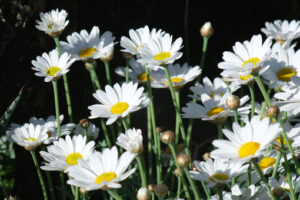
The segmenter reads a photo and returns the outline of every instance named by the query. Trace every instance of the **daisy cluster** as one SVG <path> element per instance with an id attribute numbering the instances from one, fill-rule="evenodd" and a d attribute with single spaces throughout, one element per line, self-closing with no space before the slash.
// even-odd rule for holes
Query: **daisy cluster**
<path id="1" fill-rule="evenodd" d="M 160 29 L 151 29 L 147 26 L 129 30 L 128 35 L 121 37 L 119 42 L 109 30 L 101 34 L 98 26 L 93 26 L 90 32 L 84 29 L 66 36 L 66 41 L 60 41 L 59 37 L 68 24 L 67 11 L 59 9 L 40 14 L 41 21 L 37 21 L 36 28 L 44 32 L 54 39 L 56 48 L 37 57 L 31 62 L 36 75 L 52 83 L 55 103 L 55 116 L 51 116 L 46 119 L 31 117 L 29 122 L 22 125 L 12 123 L 6 132 L 8 140 L 22 146 L 31 153 L 41 183 L 44 200 L 48 199 L 48 191 L 54 200 L 56 196 L 63 200 L 68 196 L 72 196 L 76 199 L 89 199 L 92 195 L 91 190 L 101 190 L 103 199 L 130 199 L 147 200 L 151 198 L 166 199 L 236 199 L 272 200 L 289 198 L 295 200 L 300 194 L 300 165 L 298 160 L 300 151 L 300 124 L 297 119 L 300 114 L 300 53 L 293 41 L 300 36 L 300 21 L 276 21 L 272 23 L 266 22 L 266 27 L 261 30 L 267 37 L 258 34 L 243 42 L 236 42 L 230 51 L 225 51 L 218 65 L 222 71 L 219 78 L 201 77 L 208 40 L 213 34 L 211 23 L 205 23 L 200 31 L 204 41 L 201 66 L 177 63 L 183 54 L 181 50 L 183 41 L 181 37 L 174 39 L 172 35 Z M 67 74 L 72 73 L 71 66 L 76 61 L 82 62 L 89 74 L 94 91 L 90 96 L 94 103 L 85 109 L 90 112 L 88 119 L 81 119 L 78 124 L 73 123 L 72 108 Z M 169 90 L 176 115 L 175 131 L 157 126 L 155 104 L 152 89 L 165 88 Z M 200 148 L 192 139 L 194 119 L 211 122 L 216 128 L 211 130 L 206 141 L 200 145 L 212 142 L 212 147 L 203 157 L 203 161 L 194 160 Z M 121 83 L 113 82 L 110 73 L 111 69 L 110 62 L 113 58 L 114 48 L 119 43 L 126 65 L 114 68 L 115 73 L 125 78 Z M 57 83 L 59 85 L 62 76 L 66 97 L 64 102 L 67 109 L 69 123 L 62 125 L 63 116 L 60 112 Z M 141 130 L 145 127 L 134 128 L 132 124 L 143 126 L 134 122 L 135 112 L 140 112 L 139 116 L 143 116 L 142 109 L 147 109 L 147 135 Z M 60 190 L 53 186 L 48 172 L 46 188 L 41 170 L 60 172 Z M 192 81 L 196 81 L 190 88 L 190 100 L 185 106 L 180 106 L 181 90 Z M 101 87 L 96 67 L 99 60 L 105 66 L 107 84 Z M 35 154 L 36 150 L 43 160 L 40 167 Z M 260 102 L 255 97 L 261 93 L 264 99 Z M 249 95 L 244 91 L 249 88 Z M 72 187 L 67 188 L 65 182 Z"/>

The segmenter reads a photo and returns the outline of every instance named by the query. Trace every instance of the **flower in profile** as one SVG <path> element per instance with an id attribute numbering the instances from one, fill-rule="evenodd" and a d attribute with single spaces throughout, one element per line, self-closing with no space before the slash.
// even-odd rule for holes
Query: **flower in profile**
<path id="1" fill-rule="evenodd" d="M 56 37 L 59 36 L 68 24 L 69 22 L 70 21 L 66 20 L 68 13 L 64 10 L 59 11 L 58 9 L 54 10 L 49 11 L 51 12 L 44 13 L 40 13 L 40 17 L 41 21 L 36 20 L 37 26 L 36 24 L 36 28 L 44 32 L 52 37 Z"/>
<path id="2" fill-rule="evenodd" d="M 178 52 L 182 47 L 182 38 L 177 38 L 172 44 L 172 37 L 171 35 L 166 33 L 165 35 L 152 40 L 151 40 L 144 45 L 137 49 L 140 57 L 137 61 L 145 65 L 149 65 L 149 67 L 154 66 L 160 65 L 161 66 L 165 66 L 169 64 L 171 64 L 182 56 L 182 52 Z"/>
<path id="3" fill-rule="evenodd" d="M 103 33 L 100 38 L 100 31 L 98 27 L 94 26 L 91 31 L 90 34 L 85 30 L 81 30 L 80 33 L 75 32 L 68 36 L 67 37 L 68 42 L 60 41 L 62 52 L 68 52 L 71 56 L 77 60 L 81 60 L 86 61 L 94 59 L 102 58 L 106 58 L 112 56 L 113 50 L 115 37 L 113 36 L 111 32 L 107 31 Z"/>
<path id="4" fill-rule="evenodd" d="M 238 123 L 234 122 L 232 126 L 233 133 L 227 129 L 223 129 L 223 133 L 229 140 L 218 139 L 213 141 L 213 145 L 219 149 L 211 151 L 211 157 L 216 158 L 223 158 L 240 161 L 246 162 L 253 158 L 257 157 L 262 154 L 263 150 L 265 150 L 275 139 L 280 133 L 282 129 L 280 127 L 278 123 L 271 124 L 269 118 L 264 118 L 260 120 L 259 116 L 254 116 L 249 123 L 249 120 L 243 128 Z"/>
<path id="5" fill-rule="evenodd" d="M 230 181 L 235 177 L 243 173 L 247 170 L 248 166 L 248 164 L 244 165 L 240 162 L 230 161 L 222 159 L 217 159 L 213 160 L 209 158 L 205 161 L 198 162 L 194 161 L 194 164 L 198 171 L 191 171 L 189 172 L 192 179 L 193 179 L 206 182 L 208 188 L 212 188 L 213 187 L 217 184 L 225 184 Z"/>
<path id="6" fill-rule="evenodd" d="M 112 147 L 111 149 L 105 148 L 102 153 L 98 152 L 94 152 L 91 157 L 87 160 L 79 160 L 78 165 L 70 167 L 68 171 L 71 178 L 66 183 L 85 189 L 87 191 L 102 189 L 105 190 L 113 188 L 119 188 L 122 186 L 119 182 L 124 180 L 128 177 L 135 172 L 136 168 L 133 168 L 127 171 L 126 170 L 136 155 L 129 152 L 128 151 L 124 153 L 118 159 L 118 152 L 116 147 Z"/>
<path id="7" fill-rule="evenodd" d="M 170 74 L 170 78 L 172 82 L 173 88 L 177 90 L 181 89 L 185 84 L 192 81 L 199 76 L 202 70 L 201 70 L 199 66 L 191 67 L 186 63 L 182 65 L 178 64 L 170 65 L 168 65 L 169 72 Z M 167 78 L 163 69 L 159 68 L 160 69 L 154 70 L 152 72 L 152 76 L 155 81 L 154 80 L 152 84 L 151 82 L 151 87 L 156 88 L 169 88 L 169 83 Z"/>
<path id="8" fill-rule="evenodd" d="M 282 193 L 281 199 L 284 199 L 284 197 L 288 197 L 289 196 L 290 186 L 285 176 L 281 175 L 279 178 L 279 180 L 274 179 L 276 178 L 270 177 L 269 180 L 269 184 L 272 190 L 274 191 L 274 189 L 281 189 L 283 194 Z M 296 186 L 300 179 L 300 177 L 297 177 L 297 175 L 293 173 L 291 173 L 291 179 L 292 186 L 295 190 L 295 194 L 296 193 L 300 192 L 300 187 L 296 187 Z"/>
<path id="9" fill-rule="evenodd" d="M 94 139 L 96 139 L 98 137 L 99 133 L 99 128 L 96 127 L 96 125 L 90 122 L 89 123 L 87 129 L 88 136 L 90 136 Z M 85 131 L 80 124 L 76 124 L 74 132 L 75 135 L 80 135 L 85 136 Z"/>
<path id="10" fill-rule="evenodd" d="M 117 82 L 112 88 L 109 84 L 105 86 L 105 91 L 98 90 L 92 95 L 102 104 L 97 104 L 87 107 L 91 111 L 91 115 L 89 118 L 93 119 L 94 118 L 109 118 L 105 124 L 109 125 L 113 123 L 120 117 L 125 117 L 130 113 L 141 109 L 148 106 L 149 102 L 149 98 L 143 93 L 144 89 L 143 87 L 139 88 L 137 83 L 130 82 L 128 83 L 124 83 L 120 86 Z"/>
<path id="11" fill-rule="evenodd" d="M 280 21 L 282 20 L 276 20 L 272 23 L 270 22 L 266 22 L 265 24 L 265 28 L 262 28 L 261 31 L 266 34 L 267 37 L 270 37 L 274 39 L 279 43 L 282 44 L 287 41 L 291 41 L 300 37 L 300 22 L 298 21 L 292 20 L 290 23 L 286 20 Z"/>
<path id="12" fill-rule="evenodd" d="M 27 150 L 33 150 L 35 149 L 43 143 L 43 141 L 47 139 L 48 138 L 47 131 L 48 130 L 41 128 L 43 127 L 39 125 L 35 125 L 31 123 L 26 123 L 22 126 L 14 129 L 13 132 L 10 137 L 13 142 L 19 145 L 24 147 Z"/>
<path id="13" fill-rule="evenodd" d="M 124 135 L 123 133 L 118 136 L 116 144 L 117 144 L 124 149 L 129 152 L 137 154 L 141 154 L 143 150 L 143 138 L 141 130 L 133 128 L 133 129 L 127 129 Z"/>
<path id="14" fill-rule="evenodd" d="M 129 53 L 133 55 L 137 55 L 138 53 L 138 49 L 143 46 L 148 42 L 151 40 L 156 39 L 163 36 L 164 32 L 161 29 L 157 30 L 155 28 L 150 31 L 148 26 L 147 25 L 145 26 L 135 30 L 131 29 L 129 31 L 129 36 L 130 38 L 123 36 L 121 38 L 120 44 L 124 49 L 121 50 L 121 51 Z"/>
<path id="15" fill-rule="evenodd" d="M 49 54 L 45 53 L 42 54 L 42 58 L 41 56 L 37 56 L 36 60 L 32 60 L 32 64 L 34 67 L 31 68 L 36 71 L 34 75 L 41 77 L 45 77 L 45 82 L 49 82 L 50 81 L 59 79 L 60 77 L 68 72 L 71 65 L 75 60 L 70 58 L 71 56 L 67 53 L 63 53 L 60 57 L 58 51 L 55 49 L 51 51 L 50 50 Z"/>
<path id="16" fill-rule="evenodd" d="M 47 147 L 47 151 L 40 151 L 41 156 L 47 161 L 41 168 L 48 171 L 63 171 L 67 172 L 70 166 L 78 165 L 78 160 L 86 160 L 93 154 L 95 142 L 91 141 L 86 144 L 86 138 L 80 135 L 76 135 L 71 138 L 68 134 L 65 139 L 61 138 L 57 141 L 54 141 L 53 144 Z"/>

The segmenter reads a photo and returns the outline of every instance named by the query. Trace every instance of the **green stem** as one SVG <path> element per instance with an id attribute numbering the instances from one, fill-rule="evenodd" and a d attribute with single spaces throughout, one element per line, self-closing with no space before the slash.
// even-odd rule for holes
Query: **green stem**
<path id="1" fill-rule="evenodd" d="M 148 165 L 149 165 L 148 167 L 149 177 L 152 177 L 152 169 L 153 171 L 152 164 L 152 135 L 151 118 L 151 112 L 150 107 L 147 107 L 147 123 L 148 135 L 147 133 L 148 137 Z"/>
<path id="2" fill-rule="evenodd" d="M 177 157 L 175 149 L 173 145 L 174 144 L 169 144 L 170 150 L 171 148 L 172 155 L 176 165 L 178 172 L 182 182 L 185 193 L 187 199 L 190 200 L 191 198 L 186 182 L 183 175 L 182 171 L 180 167 L 176 161 Z"/>
<path id="3" fill-rule="evenodd" d="M 218 139 L 223 139 L 222 127 L 222 123 L 217 123 L 218 135 Z"/>
<path id="4" fill-rule="evenodd" d="M 254 75 L 254 78 L 259 87 L 260 90 L 264 98 L 266 103 L 267 103 L 268 107 L 271 107 L 272 105 L 272 103 L 270 99 L 267 91 L 266 91 L 261 79 L 260 76 L 256 75 Z"/>
<path id="5" fill-rule="evenodd" d="M 108 190 L 109 195 L 113 197 L 114 199 L 119 200 L 123 200 L 123 198 L 117 194 L 117 192 L 113 190 Z"/>
<path id="6" fill-rule="evenodd" d="M 180 112 L 180 107 L 179 109 L 178 103 L 176 99 L 174 89 L 172 85 L 172 80 L 171 82 L 170 74 L 168 68 L 169 67 L 164 67 L 165 72 L 166 76 L 168 79 L 169 88 L 171 93 L 172 98 L 176 113 L 177 117 L 178 116 L 180 127 L 182 137 L 185 147 L 185 151 L 188 156 L 190 156 L 191 155 L 189 150 L 188 148 L 186 136 L 185 130 Z"/>
<path id="7" fill-rule="evenodd" d="M 209 37 L 202 37 L 203 39 L 202 53 L 200 63 L 200 67 L 203 71 L 204 67 L 204 64 L 206 56 L 207 49 Z M 196 82 L 197 85 L 199 83 L 201 79 L 201 74 L 202 76 L 203 72 L 197 77 Z"/>
<path id="8" fill-rule="evenodd" d="M 126 59 L 126 71 L 125 78 L 127 84 L 129 81 L 129 59 Z"/>
<path id="9" fill-rule="evenodd" d="M 275 165 L 272 175 L 273 178 L 276 178 L 277 173 L 279 164 L 280 164 L 281 156 L 282 156 L 282 152 L 281 151 L 277 151 L 277 156 Z"/>
<path id="10" fill-rule="evenodd" d="M 196 200 L 200 200 L 200 196 L 198 191 L 199 191 L 194 182 L 191 178 L 188 170 L 187 167 L 183 167 L 183 169 L 185 173 L 186 177 L 187 177 L 189 182 L 192 187 L 193 192 Z"/>
<path id="11" fill-rule="evenodd" d="M 56 120 L 57 124 L 58 138 L 62 137 L 61 136 L 61 131 L 60 120 L 59 105 L 58 90 L 57 84 L 57 80 L 53 80 L 52 82 L 53 86 L 54 96 L 55 104 Z"/>
<path id="12" fill-rule="evenodd" d="M 144 167 L 142 160 L 143 159 L 139 156 L 136 157 L 136 158 L 138 165 L 141 178 L 142 182 L 142 187 L 146 187 L 145 188 L 147 187 L 147 182 L 146 175 Z"/>
<path id="13" fill-rule="evenodd" d="M 101 89 L 101 86 L 95 70 L 95 68 L 92 62 L 88 62 L 90 75 L 91 77 L 92 82 L 94 89 L 94 90 L 99 89 Z"/>
<path id="14" fill-rule="evenodd" d="M 48 171 L 46 171 L 46 175 L 47 181 L 49 188 L 49 190 L 51 197 L 52 200 L 56 200 L 55 194 L 53 186 L 52 177 L 51 179 L 50 172 Z"/>
<path id="15" fill-rule="evenodd" d="M 111 85 L 112 84 L 111 77 L 110 73 L 109 62 L 104 62 L 106 74 L 106 77 L 109 85 Z"/>
<path id="16" fill-rule="evenodd" d="M 234 116 L 234 122 L 238 123 L 238 114 L 237 110 L 233 110 Z"/>
<path id="17" fill-rule="evenodd" d="M 48 200 L 47 192 L 46 189 L 42 174 L 37 160 L 36 155 L 34 150 L 30 151 L 30 152 L 33 159 L 34 164 L 36 168 L 39 179 L 41 185 L 44 198 L 44 200 Z"/>
<path id="18" fill-rule="evenodd" d="M 252 184 L 252 180 L 250 179 L 252 179 L 251 174 L 251 167 L 252 169 L 251 165 L 252 166 L 251 162 L 249 162 L 248 173 L 247 171 L 248 179 L 248 183 L 247 181 L 248 187 Z"/>
<path id="19" fill-rule="evenodd" d="M 60 180 L 61 189 L 62 195 L 62 200 L 66 200 L 66 191 L 64 179 L 64 173 L 63 172 L 59 172 Z"/>
<path id="20" fill-rule="evenodd" d="M 129 126 L 128 126 L 126 118 L 122 118 L 124 119 L 121 119 L 125 130 L 126 132 L 129 128 Z"/>
<path id="21" fill-rule="evenodd" d="M 179 136 L 180 121 L 178 115 L 176 115 L 176 120 L 175 135 L 175 142 L 176 146 L 178 144 Z M 175 91 L 175 96 L 177 101 L 179 105 L 180 108 L 180 93 L 179 91 Z"/>
<path id="22" fill-rule="evenodd" d="M 251 85 L 248 85 L 250 93 L 251 99 L 251 113 L 250 117 L 252 117 L 249 119 L 252 119 L 253 115 L 254 117 L 255 107 L 255 97 L 254 88 L 254 84 L 249 84 Z"/>
<path id="23" fill-rule="evenodd" d="M 219 196 L 219 200 L 223 200 L 223 195 L 222 190 L 218 189 L 217 190 Z"/>
<path id="24" fill-rule="evenodd" d="M 181 198 L 180 197 L 181 189 L 181 180 L 180 176 L 177 177 L 178 181 L 177 192 L 177 199 Z"/>
<path id="25" fill-rule="evenodd" d="M 86 126 L 84 129 L 84 133 L 86 137 L 86 143 L 88 143 L 89 136 L 88 133 L 88 128 Z"/>
<path id="26" fill-rule="evenodd" d="M 251 161 L 255 168 L 259 174 L 265 185 L 268 191 L 269 195 L 270 196 L 272 200 L 275 200 L 275 197 L 274 197 L 270 187 L 266 178 L 263 174 L 259 166 L 258 165 L 257 160 L 258 159 L 255 158 L 251 159 Z"/>
<path id="27" fill-rule="evenodd" d="M 101 125 L 104 132 L 105 139 L 109 148 L 111 148 L 112 144 L 111 146 L 111 142 L 107 128 L 107 127 L 104 120 L 102 118 L 101 121 Z"/>
<path id="28" fill-rule="evenodd" d="M 207 189 L 207 188 L 204 181 L 201 181 L 201 184 L 205 192 L 207 199 L 207 200 L 211 199 L 209 189 Z"/>
<path id="29" fill-rule="evenodd" d="M 79 200 L 79 187 L 76 187 L 75 192 L 75 200 Z"/>

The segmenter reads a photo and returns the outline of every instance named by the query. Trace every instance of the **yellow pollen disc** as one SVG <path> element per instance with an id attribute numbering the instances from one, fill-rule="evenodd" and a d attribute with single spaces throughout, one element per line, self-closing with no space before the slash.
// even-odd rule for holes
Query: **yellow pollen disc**
<path id="1" fill-rule="evenodd" d="M 95 48 L 84 48 L 86 49 L 82 49 L 79 54 L 79 57 L 89 57 L 90 56 L 97 51 Z"/>
<path id="2" fill-rule="evenodd" d="M 259 162 L 259 166 L 261 170 L 264 170 L 265 168 L 272 167 L 275 163 L 276 161 L 277 160 L 271 157 L 265 157 Z"/>
<path id="3" fill-rule="evenodd" d="M 224 95 L 224 93 L 217 93 L 212 92 L 208 95 L 212 98 L 216 95 L 214 94 L 219 94 L 222 98 Z"/>
<path id="4" fill-rule="evenodd" d="M 278 79 L 282 81 L 288 82 L 292 79 L 290 78 L 297 75 L 297 74 L 295 70 L 291 68 L 287 67 L 285 67 L 281 69 L 277 72 L 277 75 Z"/>
<path id="5" fill-rule="evenodd" d="M 183 81 L 183 79 L 179 77 L 173 77 L 175 78 L 171 78 L 172 83 L 179 83 Z"/>
<path id="6" fill-rule="evenodd" d="M 70 165 L 74 165 L 78 164 L 78 159 L 80 159 L 84 157 L 79 153 L 73 153 L 69 154 L 66 158 L 66 162 Z"/>
<path id="7" fill-rule="evenodd" d="M 281 141 L 279 135 L 278 138 L 277 136 L 275 140 L 281 145 Z M 283 138 L 282 137 L 283 145 L 287 145 L 287 143 L 285 139 Z M 289 139 L 290 145 L 292 143 L 291 139 L 290 141 Z"/>
<path id="8" fill-rule="evenodd" d="M 139 74 L 138 79 L 140 81 L 147 81 L 147 76 L 146 72 L 142 72 L 144 73 Z M 152 81 L 152 77 L 150 77 L 150 81 Z"/>
<path id="9" fill-rule="evenodd" d="M 251 155 L 255 155 L 256 151 L 259 149 L 260 145 L 259 143 L 255 142 L 248 142 L 244 144 L 240 147 L 238 152 L 240 157 L 243 158 L 247 157 Z"/>
<path id="10" fill-rule="evenodd" d="M 48 135 L 48 137 L 49 139 L 52 135 L 52 133 L 48 131 L 46 134 Z"/>
<path id="11" fill-rule="evenodd" d="M 243 62 L 242 67 L 243 68 L 247 63 L 251 63 L 255 66 L 260 60 L 259 58 L 255 57 L 254 58 L 250 58 L 250 59 Z"/>
<path id="12" fill-rule="evenodd" d="M 226 181 L 228 179 L 228 175 L 224 173 L 219 173 L 212 175 L 209 179 L 210 181 L 215 182 L 215 180 L 222 181 Z"/>
<path id="13" fill-rule="evenodd" d="M 32 142 L 36 141 L 36 138 L 34 138 L 30 137 L 25 140 L 29 142 L 30 141 L 34 141 Z"/>
<path id="14" fill-rule="evenodd" d="M 135 49 L 136 52 L 140 46 L 141 47 L 144 45 L 138 45 Z"/>
<path id="15" fill-rule="evenodd" d="M 51 24 L 47 26 L 49 27 L 47 28 L 51 29 L 52 29 L 52 28 L 54 24 Z"/>
<path id="16" fill-rule="evenodd" d="M 104 181 L 105 181 L 109 182 L 117 177 L 117 174 L 113 172 L 106 172 L 104 173 L 103 173 L 96 177 L 98 178 L 95 179 L 95 183 L 97 184 L 101 184 L 103 180 Z"/>
<path id="17" fill-rule="evenodd" d="M 240 79 L 244 81 L 247 81 L 252 78 L 252 75 L 250 74 L 246 76 L 240 75 Z"/>
<path id="18" fill-rule="evenodd" d="M 224 111 L 225 109 L 221 107 L 215 107 L 211 109 L 210 108 L 209 112 L 206 113 L 206 115 L 210 117 L 214 115 L 216 115 Z"/>
<path id="19" fill-rule="evenodd" d="M 56 75 L 57 72 L 61 70 L 61 68 L 54 66 L 51 67 L 46 70 L 47 75 L 52 76 Z"/>
<path id="20" fill-rule="evenodd" d="M 129 106 L 129 104 L 125 102 L 119 102 L 117 103 L 111 107 L 111 112 L 114 114 L 121 114 L 127 110 Z"/>
<path id="21" fill-rule="evenodd" d="M 154 59 L 155 57 L 155 61 L 156 60 L 162 61 L 170 57 L 171 57 L 171 56 L 170 52 L 162 52 L 160 53 L 155 55 Z"/>

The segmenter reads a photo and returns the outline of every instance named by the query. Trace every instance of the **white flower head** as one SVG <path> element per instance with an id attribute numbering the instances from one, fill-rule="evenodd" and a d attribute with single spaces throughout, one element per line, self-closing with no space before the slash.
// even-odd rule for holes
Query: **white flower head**
<path id="1" fill-rule="evenodd" d="M 40 17 L 41 21 L 36 20 L 37 26 L 36 24 L 36 28 L 44 32 L 53 37 L 55 37 L 59 36 L 68 24 L 69 22 L 70 21 L 66 20 L 68 13 L 64 10 L 59 11 L 58 9 L 54 10 L 49 11 L 51 12 L 44 13 L 40 13 Z"/>
<path id="2" fill-rule="evenodd" d="M 128 83 L 124 83 L 120 86 L 117 82 L 112 88 L 109 84 L 105 86 L 105 91 L 98 90 L 92 95 L 102 104 L 96 104 L 88 107 L 89 110 L 91 110 L 91 119 L 100 117 L 103 118 L 109 118 L 105 124 L 109 125 L 113 123 L 120 117 L 125 117 L 130 113 L 141 109 L 148 106 L 149 102 L 149 98 L 143 93 L 144 89 L 143 87 L 139 88 L 137 83 L 130 82 Z"/>
<path id="3" fill-rule="evenodd" d="M 287 197 L 290 190 L 290 186 L 285 176 L 281 175 L 279 179 L 279 180 L 274 179 L 276 178 L 270 177 L 269 180 L 269 184 L 272 190 L 275 188 L 278 189 L 278 188 L 282 189 L 283 192 L 285 192 L 283 196 L 281 197 Z M 297 175 L 292 173 L 291 174 L 292 178 L 291 182 L 294 189 L 295 189 L 295 193 L 296 193 L 300 192 L 300 189 L 299 184 L 297 188 L 295 188 L 300 179 L 300 177 L 297 177 Z"/>
<path id="4" fill-rule="evenodd" d="M 270 174 L 273 170 L 275 166 L 277 158 L 277 155 L 275 150 L 274 150 L 270 152 L 266 151 L 260 156 L 258 160 L 258 164 L 260 168 L 264 174 Z"/>
<path id="5" fill-rule="evenodd" d="M 88 124 L 87 130 L 88 136 L 90 136 L 94 139 L 96 139 L 98 137 L 99 133 L 99 128 L 96 127 L 96 125 L 90 122 L 89 121 L 89 126 Z M 80 124 L 76 124 L 74 132 L 75 135 L 80 135 L 85 136 L 85 131 Z"/>
<path id="6" fill-rule="evenodd" d="M 118 136 L 116 144 L 117 144 L 127 151 L 137 154 L 141 154 L 143 150 L 143 138 L 141 130 L 133 128 L 133 129 L 127 129 L 124 135 L 123 133 Z"/>
<path id="7" fill-rule="evenodd" d="M 102 189 L 104 190 L 114 188 L 119 188 L 122 186 L 119 182 L 124 180 L 128 177 L 135 172 L 136 168 L 133 168 L 127 171 L 126 170 L 136 155 L 129 152 L 128 151 L 124 153 L 118 159 L 118 152 L 116 147 L 112 147 L 111 149 L 105 148 L 102 153 L 98 152 L 93 153 L 91 157 L 87 160 L 79 160 L 78 165 L 69 168 L 69 175 L 72 177 L 66 183 L 79 187 L 83 188 L 87 191 Z"/>
<path id="8" fill-rule="evenodd" d="M 62 52 L 68 52 L 71 56 L 77 60 L 81 60 L 85 61 L 93 59 L 97 59 L 99 58 L 101 59 L 106 58 L 112 56 L 113 48 L 115 44 L 114 42 L 115 38 L 112 34 L 111 32 L 107 31 L 103 33 L 100 38 L 100 31 L 98 27 L 94 26 L 89 34 L 85 29 L 80 31 L 80 33 L 75 32 L 68 36 L 67 37 L 67 41 L 69 42 L 63 42 L 65 41 L 60 42 L 61 46 Z"/>
<path id="9" fill-rule="evenodd" d="M 62 171 L 67 172 L 70 166 L 77 165 L 79 160 L 86 160 L 93 154 L 95 142 L 91 141 L 86 144 L 86 138 L 80 135 L 76 135 L 71 138 L 68 134 L 65 139 L 61 138 L 57 141 L 54 141 L 53 144 L 47 147 L 47 151 L 41 151 L 40 153 L 43 158 L 47 161 L 41 168 L 48 171 Z"/>
<path id="10" fill-rule="evenodd" d="M 189 172 L 192 179 L 193 179 L 206 182 L 208 188 L 212 188 L 213 187 L 217 184 L 224 184 L 231 181 L 232 179 L 233 178 L 243 173 L 247 170 L 248 166 L 247 164 L 243 166 L 243 163 L 221 159 L 217 159 L 213 160 L 209 158 L 205 161 L 199 162 L 194 161 L 194 163 L 199 172 L 193 171 Z"/>
<path id="11" fill-rule="evenodd" d="M 140 57 L 137 61 L 143 64 L 147 64 L 150 68 L 150 66 L 158 66 L 156 65 L 164 66 L 170 64 L 171 64 L 182 56 L 182 52 L 178 52 L 181 48 L 182 42 L 182 38 L 177 38 L 172 44 L 172 36 L 169 34 L 165 34 L 164 36 L 151 40 L 144 45 L 137 49 Z"/>
<path id="12" fill-rule="evenodd" d="M 146 24 L 146 26 L 135 30 L 131 29 L 129 31 L 129 36 L 130 38 L 123 36 L 121 38 L 120 44 L 124 49 L 121 50 L 121 51 L 129 53 L 133 55 L 137 55 L 138 53 L 138 49 L 143 46 L 148 42 L 151 40 L 156 39 L 163 36 L 164 33 L 161 29 L 157 30 L 155 28 L 150 31 L 148 26 Z"/>
<path id="13" fill-rule="evenodd" d="M 232 130 L 234 131 L 232 132 L 226 129 L 223 129 L 223 133 L 229 140 L 218 139 L 213 141 L 213 145 L 218 149 L 211 151 L 211 157 L 216 158 L 224 158 L 246 162 L 255 157 L 258 157 L 275 139 L 280 133 L 282 129 L 280 128 L 279 123 L 271 124 L 269 118 L 264 118 L 260 120 L 259 116 L 254 116 L 249 123 L 249 120 L 243 128 L 237 123 L 233 123 Z"/>
<path id="14" fill-rule="evenodd" d="M 36 71 L 34 75 L 41 77 L 45 77 L 45 82 L 49 82 L 50 81 L 59 79 L 60 77 L 68 72 L 71 65 L 75 60 L 76 59 L 71 59 L 71 56 L 67 53 L 63 53 L 60 57 L 58 51 L 55 49 L 47 53 L 43 53 L 42 56 L 37 56 L 36 60 L 32 60 L 32 64 L 34 67 L 31 68 Z"/>
<path id="15" fill-rule="evenodd" d="M 242 188 L 237 185 L 239 184 L 236 184 L 231 187 L 231 196 L 232 200 L 271 200 L 265 187 L 266 186 L 256 186 L 253 184 L 248 187 L 246 187 Z"/>

